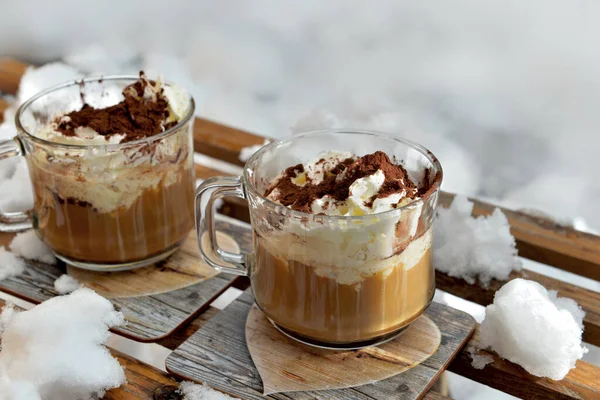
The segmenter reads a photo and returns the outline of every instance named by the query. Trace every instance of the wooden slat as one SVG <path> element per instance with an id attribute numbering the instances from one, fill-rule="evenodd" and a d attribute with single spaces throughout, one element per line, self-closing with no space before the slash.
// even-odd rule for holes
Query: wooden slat
<path id="1" fill-rule="evenodd" d="M 533 376 L 517 365 L 502 359 L 494 353 L 486 351 L 479 351 L 480 355 L 489 355 L 495 360 L 480 371 L 471 366 L 471 357 L 470 352 L 480 348 L 480 334 L 478 325 L 475 333 L 467 345 L 449 366 L 449 370 L 473 380 L 518 397 L 525 399 L 600 399 L 600 368 L 579 360 L 576 365 L 562 381 L 556 381 L 546 378 L 540 378 Z"/>
<path id="2" fill-rule="evenodd" d="M 144 342 L 154 342 L 167 336 L 181 325 L 190 321 L 203 312 L 210 303 L 231 285 L 232 281 L 235 277 L 225 274 L 220 274 L 207 279 L 201 280 L 198 276 L 186 286 L 160 293 L 149 292 L 144 295 L 111 298 L 111 302 L 124 314 L 129 323 L 123 327 L 115 328 L 114 332 L 134 340 Z M 21 275 L 0 281 L 1 290 L 32 303 L 38 303 L 55 296 L 54 281 L 65 272 L 64 264 L 49 265 L 26 260 L 27 270 Z M 187 249 L 180 250 L 181 254 L 173 256 L 161 266 L 167 269 L 171 266 L 177 271 L 177 262 L 198 263 L 200 257 L 195 244 L 195 238 L 191 239 L 194 252 L 187 255 Z M 0 245 L 8 246 L 14 235 L 4 233 L 0 235 Z M 219 229 L 224 233 L 229 225 L 216 222 Z"/>
<path id="3" fill-rule="evenodd" d="M 580 232 L 570 228 L 559 226 L 519 212 L 505 210 L 513 232 L 518 242 L 519 252 L 521 256 L 600 281 L 600 237 Z M 195 151 L 238 165 L 244 164 L 239 160 L 239 153 L 243 147 L 264 143 L 264 138 L 245 131 L 227 126 L 208 120 L 197 118 L 195 122 L 194 133 Z M 18 81 L 28 65 L 9 59 L 0 59 L 0 90 L 9 93 L 15 93 L 18 86 Z M 474 215 L 489 214 L 494 206 L 481 202 L 475 202 Z M 453 196 L 444 192 L 441 197 L 442 203 L 448 203 Z"/>
<path id="4" fill-rule="evenodd" d="M 563 269 L 595 280 L 600 281 L 600 237 L 575 230 L 571 228 L 559 225 L 550 221 L 500 207 L 509 221 L 511 228 L 511 232 L 515 237 L 520 256 Z M 496 206 L 471 199 L 474 203 L 473 215 L 476 216 L 492 214 Z M 442 191 L 440 198 L 440 204 L 445 207 L 449 206 L 455 195 Z"/>
<path id="5" fill-rule="evenodd" d="M 233 164 L 242 165 L 239 159 L 239 150 L 245 147 L 264 143 L 264 138 L 254 135 L 242 130 L 227 126 L 205 119 L 196 118 L 194 125 L 194 147 L 197 152 L 209 155 L 214 158 L 222 160 Z M 238 149 L 238 151 L 232 151 L 232 149 Z"/>
<path id="6" fill-rule="evenodd" d="M 9 58 L 2 57 L 0 60 L 0 92 L 11 94 L 16 94 L 22 76 L 29 65 Z"/>

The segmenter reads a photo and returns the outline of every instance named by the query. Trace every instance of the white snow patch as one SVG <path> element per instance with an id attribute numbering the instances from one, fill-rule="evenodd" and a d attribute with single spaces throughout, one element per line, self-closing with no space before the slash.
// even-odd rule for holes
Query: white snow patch
<path id="1" fill-rule="evenodd" d="M 0 246 L 0 280 L 6 279 L 6 278 L 19 275 L 24 271 L 25 265 L 22 259 L 18 258 L 11 252 L 6 250 L 4 246 Z"/>
<path id="2" fill-rule="evenodd" d="M 485 366 L 493 362 L 494 361 L 492 356 L 485 354 L 482 355 L 478 354 L 478 350 L 472 349 L 469 352 L 469 353 L 472 359 L 472 361 L 471 365 L 476 369 L 480 370 L 485 368 Z"/>
<path id="3" fill-rule="evenodd" d="M 510 272 L 521 268 L 521 262 L 517 255 L 515 239 L 511 234 L 506 216 L 498 208 L 489 216 L 471 217 L 473 203 L 463 196 L 456 196 L 448 209 L 439 208 L 434 233 L 434 265 L 437 270 L 454 277 L 460 277 L 472 284 L 478 279 L 485 286 L 493 279 L 504 280 L 508 279 Z"/>
<path id="4" fill-rule="evenodd" d="M 126 381 L 123 369 L 104 345 L 109 336 L 109 328 L 124 325 L 124 317 L 120 312 L 116 312 L 110 302 L 89 289 L 82 288 L 69 295 L 56 297 L 46 301 L 28 311 L 16 312 L 10 307 L 5 307 L 0 317 L 4 329 L 0 354 L 0 400 L 25 399 L 64 400 L 89 399 L 95 396 L 102 397 L 104 391 L 121 385 Z"/>
<path id="5" fill-rule="evenodd" d="M 491 348 L 501 357 L 520 365 L 532 375 L 559 380 L 563 379 L 588 350 L 582 344 L 583 318 L 585 314 L 573 300 L 564 298 L 557 298 L 556 292 L 550 292 L 536 282 L 518 278 L 509 282 L 496 292 L 493 304 L 486 307 L 486 315 L 481 325 L 481 344 L 483 348 Z"/>
<path id="6" fill-rule="evenodd" d="M 219 400 L 238 399 L 218 391 L 205 384 L 197 384 L 187 381 L 185 381 L 180 383 L 180 393 L 184 396 L 184 400 Z"/>
<path id="7" fill-rule="evenodd" d="M 15 236 L 10 244 L 10 250 L 16 255 L 31 260 L 39 261 L 48 264 L 56 264 L 56 258 L 48 247 L 42 242 L 33 229 L 32 229 L 25 232 L 19 233 Z"/>
<path id="8" fill-rule="evenodd" d="M 64 274 L 54 281 L 54 287 L 56 292 L 62 295 L 70 293 L 82 287 L 82 285 L 79 281 L 72 277 L 66 274 Z"/>

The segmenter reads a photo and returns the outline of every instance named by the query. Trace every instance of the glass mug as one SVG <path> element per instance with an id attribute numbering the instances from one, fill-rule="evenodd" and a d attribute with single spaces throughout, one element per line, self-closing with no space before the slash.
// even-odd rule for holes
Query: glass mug
<path id="1" fill-rule="evenodd" d="M 368 131 L 330 130 L 302 134 L 268 144 L 253 155 L 246 164 L 241 177 L 217 177 L 206 180 L 196 191 L 196 226 L 200 250 L 204 261 L 219 271 L 248 276 L 256 303 L 274 325 L 285 334 L 307 344 L 328 348 L 348 349 L 370 346 L 392 339 L 425 311 L 434 296 L 435 281 L 431 250 L 432 225 L 442 173 L 441 166 L 433 154 L 421 146 L 407 141 Z M 263 194 L 280 172 L 293 165 L 314 160 L 322 150 L 347 151 L 359 156 L 382 150 L 393 160 L 401 160 L 412 179 L 419 182 L 426 178 L 432 186 L 427 195 L 404 206 L 382 213 L 360 216 L 328 216 L 295 211 L 267 199 Z M 217 245 L 214 218 L 214 201 L 225 196 L 241 197 L 248 202 L 253 233 L 253 252 L 249 254 L 235 254 L 223 250 Z"/>
<path id="2" fill-rule="evenodd" d="M 102 271 L 118 271 L 149 265 L 167 257 L 175 251 L 193 228 L 195 175 L 193 160 L 193 130 L 194 100 L 189 96 L 184 101 L 185 115 L 177 125 L 157 135 L 129 142 L 113 144 L 69 144 L 53 142 L 37 137 L 36 133 L 59 114 L 81 109 L 84 101 L 97 109 L 120 102 L 121 90 L 139 79 L 132 76 L 111 76 L 73 81 L 53 87 L 38 94 L 20 106 L 15 117 L 17 136 L 12 140 L 0 142 L 0 159 L 21 155 L 26 158 L 34 194 L 34 208 L 27 212 L 0 213 L 0 221 L 10 228 L 11 224 L 20 224 L 29 219 L 41 240 L 62 260 L 76 267 Z M 166 83 L 165 91 L 172 87 Z"/>

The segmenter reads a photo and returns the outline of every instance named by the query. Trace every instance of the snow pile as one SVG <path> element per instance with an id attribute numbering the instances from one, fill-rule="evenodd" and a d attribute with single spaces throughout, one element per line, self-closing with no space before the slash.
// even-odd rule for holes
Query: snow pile
<path id="1" fill-rule="evenodd" d="M 0 356 L 0 400 L 22 399 L 65 400 L 89 399 L 95 396 L 102 397 L 104 391 L 121 385 L 126 381 L 123 369 L 104 345 L 109 336 L 108 328 L 124 325 L 124 317 L 120 312 L 116 312 L 110 302 L 89 289 L 82 288 L 67 296 L 52 298 L 28 311 L 14 312 L 11 307 L 6 307 L 0 317 L 0 326 L 4 326 Z"/>
<path id="2" fill-rule="evenodd" d="M 179 392 L 184 396 L 184 400 L 220 400 L 237 399 L 221 392 L 215 390 L 205 384 L 195 384 L 191 382 L 185 381 L 181 383 Z"/>
<path id="3" fill-rule="evenodd" d="M 515 239 L 511 234 L 506 216 L 498 208 L 489 216 L 471 217 L 473 203 L 463 196 L 456 196 L 448 209 L 439 208 L 434 230 L 434 241 L 433 248 L 434 264 L 436 269 L 451 276 L 461 278 L 472 284 L 478 279 L 485 286 L 493 279 L 504 280 L 508 279 L 510 272 L 521 268 L 521 263 L 517 255 Z"/>
<path id="4" fill-rule="evenodd" d="M 486 316 L 480 327 L 482 347 L 492 349 L 500 356 L 521 366 L 530 373 L 536 376 L 562 380 L 588 350 L 582 344 L 583 318 L 585 314 L 573 300 L 565 298 L 557 298 L 556 292 L 550 292 L 536 282 L 522 279 L 514 279 L 503 286 L 495 295 L 493 304 L 486 307 Z"/>
<path id="5" fill-rule="evenodd" d="M 70 293 L 82 287 L 82 285 L 79 281 L 72 277 L 66 274 L 64 274 L 54 281 L 54 287 L 56 292 L 62 295 Z"/>
<path id="6" fill-rule="evenodd" d="M 4 246 L 0 246 L 0 280 L 6 279 L 6 278 L 19 275 L 24 271 L 25 265 L 23 261 L 12 253 L 6 250 Z"/>
<path id="7" fill-rule="evenodd" d="M 49 264 L 56 264 L 56 258 L 47 246 L 39 238 L 34 230 L 32 229 L 25 232 L 19 233 L 14 237 L 10 245 L 11 251 L 16 255 L 26 259 L 33 260 Z"/>
<path id="8" fill-rule="evenodd" d="M 471 365 L 476 369 L 480 370 L 485 368 L 485 366 L 493 362 L 493 357 L 490 357 L 492 356 L 486 354 L 482 355 L 478 354 L 477 350 L 473 349 L 469 352 L 469 353 L 472 359 L 472 361 Z"/>

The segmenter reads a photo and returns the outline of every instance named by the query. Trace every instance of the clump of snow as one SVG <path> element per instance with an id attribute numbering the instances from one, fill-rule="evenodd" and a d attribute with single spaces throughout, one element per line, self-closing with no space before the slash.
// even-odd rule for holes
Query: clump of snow
<path id="1" fill-rule="evenodd" d="M 472 348 L 469 352 L 469 353 L 472 359 L 472 363 L 471 364 L 474 368 L 480 370 L 485 368 L 485 366 L 493 362 L 494 361 L 492 356 L 485 354 L 482 355 L 478 354 L 477 350 L 473 349 Z"/>
<path id="2" fill-rule="evenodd" d="M 88 399 L 94 396 L 102 397 L 104 391 L 121 385 L 126 381 L 123 369 L 111 355 L 104 344 L 109 337 L 109 328 L 124 325 L 124 317 L 120 312 L 116 312 L 110 302 L 89 289 L 82 288 L 69 295 L 56 297 L 46 301 L 28 311 L 15 313 L 11 308 L 5 308 L 0 319 L 5 327 L 2 337 L 2 349 L 0 353 L 0 399 L 26 399 L 65 400 Z"/>
<path id="3" fill-rule="evenodd" d="M 240 152 L 238 157 L 240 161 L 245 162 L 243 163 L 247 162 L 252 155 L 261 148 L 271 142 L 267 139 L 265 139 L 264 143 L 260 145 L 255 145 L 249 146 L 242 148 Z"/>
<path id="4" fill-rule="evenodd" d="M 228 395 L 218 391 L 205 384 L 197 384 L 187 381 L 183 381 L 185 382 L 181 382 L 179 392 L 184 396 L 184 400 L 220 400 L 237 399 Z"/>
<path id="5" fill-rule="evenodd" d="M 59 278 L 55 280 L 54 285 L 55 291 L 60 294 L 68 294 L 78 289 L 83 286 L 79 281 L 72 277 L 66 274 L 62 274 Z"/>
<path id="6" fill-rule="evenodd" d="M 33 229 L 32 229 L 25 232 L 19 233 L 15 236 L 10 244 L 10 250 L 16 255 L 31 260 L 39 261 L 48 264 L 56 264 L 56 259 L 51 251 L 41 240 Z"/>
<path id="7" fill-rule="evenodd" d="M 4 246 L 0 246 L 0 280 L 6 279 L 6 278 L 14 276 L 19 275 L 24 271 L 25 265 L 22 259 L 17 258 L 14 254 L 4 248 Z"/>
<path id="8" fill-rule="evenodd" d="M 563 379 L 588 350 L 582 344 L 583 318 L 585 314 L 572 299 L 557 298 L 556 292 L 549 292 L 542 286 L 536 282 L 518 278 L 509 282 L 496 292 L 493 304 L 487 306 L 485 319 L 481 324 L 481 345 L 485 348 L 489 347 L 502 357 L 519 365 L 533 375 L 558 380 Z"/>
<path id="9" fill-rule="evenodd" d="M 7 303 L 3 308 L 1 313 L 0 314 L 0 335 L 2 334 L 8 325 L 9 322 L 13 317 L 16 312 L 14 308 L 14 304 L 10 303 Z"/>
<path id="10" fill-rule="evenodd" d="M 488 285 L 491 279 L 506 280 L 512 270 L 519 270 L 522 266 L 517 254 L 515 239 L 511 234 L 506 216 L 498 208 L 489 216 L 471 217 L 473 203 L 463 196 L 456 196 L 448 209 L 439 208 L 434 233 L 434 264 L 436 269 L 451 276 L 462 278 L 472 284 L 478 279 L 484 285 Z"/>

